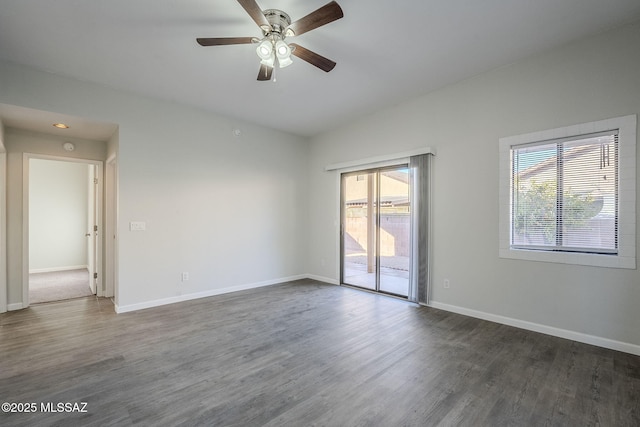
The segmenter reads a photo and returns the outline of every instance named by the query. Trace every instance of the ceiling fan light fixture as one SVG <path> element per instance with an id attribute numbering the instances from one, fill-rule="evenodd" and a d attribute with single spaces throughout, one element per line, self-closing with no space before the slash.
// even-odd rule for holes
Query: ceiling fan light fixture
<path id="1" fill-rule="evenodd" d="M 276 43 L 276 53 L 278 56 L 278 58 L 287 57 L 291 54 L 291 50 L 287 44 L 282 40 L 278 40 Z"/>
<path id="2" fill-rule="evenodd" d="M 260 62 L 263 65 L 265 65 L 269 67 L 273 67 L 275 62 L 275 58 L 276 58 L 275 54 L 272 52 L 270 56 L 266 58 L 262 58 Z"/>
<path id="3" fill-rule="evenodd" d="M 293 62 L 290 57 L 292 49 L 282 40 L 278 40 L 275 44 L 276 54 L 280 68 L 286 67 L 292 64 Z"/>
<path id="4" fill-rule="evenodd" d="M 256 50 L 258 57 L 262 59 L 262 60 L 266 60 L 270 59 L 273 55 L 273 45 L 271 41 L 269 40 L 264 40 L 257 46 Z"/>
<path id="5" fill-rule="evenodd" d="M 287 57 L 283 58 L 278 58 L 278 63 L 280 68 L 283 68 L 288 66 L 292 64 L 293 62 L 291 58 L 290 57 Z"/>

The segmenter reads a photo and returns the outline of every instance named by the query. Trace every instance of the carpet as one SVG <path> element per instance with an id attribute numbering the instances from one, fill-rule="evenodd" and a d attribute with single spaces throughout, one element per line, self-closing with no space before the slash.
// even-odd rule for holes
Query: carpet
<path id="1" fill-rule="evenodd" d="M 80 269 L 78 270 L 73 270 L 39 273 L 34 273 L 29 275 L 29 300 L 30 304 L 63 300 L 88 296 L 93 295 L 89 286 L 89 273 L 87 269 Z"/>

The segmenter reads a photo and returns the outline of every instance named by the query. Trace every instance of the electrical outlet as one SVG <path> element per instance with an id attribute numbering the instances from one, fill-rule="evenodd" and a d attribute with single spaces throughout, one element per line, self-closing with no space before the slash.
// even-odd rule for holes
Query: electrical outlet
<path id="1" fill-rule="evenodd" d="M 189 273 L 187 272 L 182 272 L 181 276 L 181 280 L 184 282 L 189 280 Z"/>
<path id="2" fill-rule="evenodd" d="M 450 288 L 450 280 L 448 279 L 444 279 L 444 285 L 443 283 L 444 288 Z"/>

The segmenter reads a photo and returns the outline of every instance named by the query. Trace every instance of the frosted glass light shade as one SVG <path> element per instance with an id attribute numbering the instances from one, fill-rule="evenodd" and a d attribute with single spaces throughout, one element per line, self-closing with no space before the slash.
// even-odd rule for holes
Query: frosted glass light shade
<path id="1" fill-rule="evenodd" d="M 290 57 L 285 57 L 287 58 L 278 58 L 279 67 L 282 68 L 286 67 L 292 64 L 293 62 Z"/>
<path id="2" fill-rule="evenodd" d="M 278 40 L 275 45 L 276 54 L 280 68 L 283 68 L 292 64 L 293 62 L 290 57 L 291 53 L 291 49 L 283 40 Z"/>
<path id="3" fill-rule="evenodd" d="M 275 54 L 272 52 L 270 56 L 266 58 L 262 59 L 261 59 L 260 63 L 267 66 L 272 67 L 274 66 L 275 60 Z"/>
<path id="4" fill-rule="evenodd" d="M 266 60 L 270 58 L 273 54 L 273 44 L 268 40 L 264 40 L 264 41 L 260 43 L 256 49 L 256 52 L 259 58 L 263 59 L 261 60 Z"/>

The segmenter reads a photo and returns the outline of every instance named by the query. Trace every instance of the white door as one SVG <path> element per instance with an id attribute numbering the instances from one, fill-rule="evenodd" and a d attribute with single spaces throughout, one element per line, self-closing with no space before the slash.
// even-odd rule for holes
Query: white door
<path id="1" fill-rule="evenodd" d="M 116 258 L 117 248 L 117 159 L 114 157 L 108 160 L 106 164 L 105 175 L 105 197 L 106 205 L 104 226 L 105 246 L 106 253 L 105 258 L 106 263 L 104 271 L 105 273 L 103 281 L 104 293 L 104 297 L 115 297 L 117 303 L 117 297 L 115 293 L 116 288 L 117 266 Z"/>
<path id="2" fill-rule="evenodd" d="M 98 228 L 97 205 L 97 195 L 98 177 L 96 171 L 96 166 L 91 164 L 86 166 L 88 167 L 88 205 L 87 232 L 85 235 L 87 238 L 87 261 L 89 273 L 90 288 L 95 295 L 97 292 L 97 279 L 98 275 L 97 266 L 97 245 L 99 226 Z"/>

